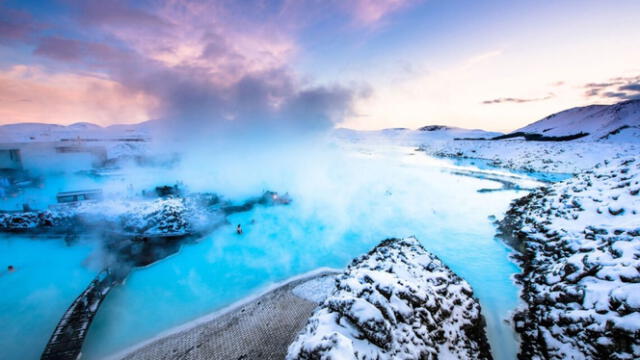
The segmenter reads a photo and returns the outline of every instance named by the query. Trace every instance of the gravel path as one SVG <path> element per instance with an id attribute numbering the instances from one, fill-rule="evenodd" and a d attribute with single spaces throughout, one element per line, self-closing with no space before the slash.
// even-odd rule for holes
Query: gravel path
<path id="1" fill-rule="evenodd" d="M 274 289 L 243 305 L 212 319 L 143 345 L 122 357 L 120 359 L 133 360 L 151 359 L 155 360 L 168 359 L 192 360 L 199 359 L 284 359 L 288 347 L 305 324 L 318 303 L 296 296 L 292 290 L 297 286 L 313 280 L 329 277 L 334 277 L 336 273 L 326 271 L 291 281 Z"/>

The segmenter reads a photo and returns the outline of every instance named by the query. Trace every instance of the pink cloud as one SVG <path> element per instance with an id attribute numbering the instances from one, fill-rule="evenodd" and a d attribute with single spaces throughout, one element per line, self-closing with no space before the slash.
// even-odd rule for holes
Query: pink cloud
<path id="1" fill-rule="evenodd" d="M 377 23 L 387 15 L 403 8 L 415 2 L 415 0 L 355 0 L 347 3 L 356 21 L 361 24 L 365 25 L 369 25 Z"/>
<path id="2" fill-rule="evenodd" d="M 115 123 L 128 123 L 148 120 L 150 109 L 155 106 L 155 100 L 144 93 L 132 92 L 115 81 L 88 74 L 84 75 L 63 73 L 53 74 L 47 73 L 40 68 L 21 65 L 16 65 L 0 73 L 0 118 L 3 124 L 19 122 L 34 122 L 70 124 L 77 122 L 91 122 L 103 125 Z"/>

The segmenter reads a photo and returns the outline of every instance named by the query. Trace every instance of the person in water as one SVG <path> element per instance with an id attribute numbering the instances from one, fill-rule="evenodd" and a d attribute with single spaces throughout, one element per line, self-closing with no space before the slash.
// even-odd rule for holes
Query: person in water
<path id="1" fill-rule="evenodd" d="M 14 272 L 15 270 L 14 266 L 13 265 L 9 265 L 7 268 L 8 272 Z"/>
<path id="2" fill-rule="evenodd" d="M 236 232 L 237 230 L 237 234 L 242 234 L 243 232 L 242 228 L 240 224 L 238 224 L 237 227 Z"/>

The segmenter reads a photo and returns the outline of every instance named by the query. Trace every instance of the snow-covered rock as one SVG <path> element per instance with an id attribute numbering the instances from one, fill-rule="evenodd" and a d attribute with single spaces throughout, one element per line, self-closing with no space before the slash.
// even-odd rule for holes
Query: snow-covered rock
<path id="1" fill-rule="evenodd" d="M 198 205 L 194 198 L 162 198 L 150 200 L 113 200 L 98 202 L 87 202 L 79 203 L 74 206 L 57 206 L 47 210 L 39 211 L 0 213 L 0 231 L 18 232 L 22 231 L 67 233 L 83 230 L 89 228 L 103 228 L 111 231 L 145 235 L 176 234 L 189 234 L 202 228 L 214 218 L 222 216 Z"/>
<path id="2" fill-rule="evenodd" d="M 485 359 L 491 358 L 479 304 L 469 284 L 455 274 L 435 256 L 427 252 L 415 238 L 385 240 L 367 254 L 354 260 L 342 275 L 338 276 L 333 293 L 316 309 L 303 330 L 289 348 L 287 359 Z"/>
<path id="3" fill-rule="evenodd" d="M 583 134 L 582 139 L 593 141 L 597 140 L 618 142 L 623 141 L 640 141 L 640 100 L 630 100 L 611 105 L 593 105 L 569 109 L 552 115 L 514 131 L 510 134 L 534 134 L 546 137 L 568 137 Z"/>
<path id="4" fill-rule="evenodd" d="M 505 238 L 522 251 L 516 257 L 524 271 L 515 278 L 523 286 L 522 297 L 527 304 L 514 315 L 515 327 L 522 337 L 521 358 L 568 359 L 640 359 L 640 159 L 631 158 L 626 160 L 614 160 L 584 172 L 571 179 L 535 191 L 513 203 L 499 226 Z"/>

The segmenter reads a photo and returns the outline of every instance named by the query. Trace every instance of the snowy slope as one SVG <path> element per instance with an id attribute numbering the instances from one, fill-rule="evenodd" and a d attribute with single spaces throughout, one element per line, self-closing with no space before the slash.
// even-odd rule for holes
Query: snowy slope
<path id="1" fill-rule="evenodd" d="M 603 141 L 589 142 L 580 140 L 559 142 L 543 141 L 527 141 L 520 139 L 510 139 L 512 140 L 489 141 L 464 141 L 426 142 L 419 146 L 428 154 L 436 157 L 485 159 L 495 166 L 519 170 L 544 172 L 577 173 L 591 168 L 600 162 L 620 156 L 637 156 L 640 152 L 640 142 L 615 142 Z"/>
<path id="2" fill-rule="evenodd" d="M 569 136 L 584 133 L 589 134 L 582 139 L 586 140 L 629 141 L 640 141 L 640 100 L 631 100 L 612 105 L 595 105 L 574 108 L 557 113 L 519 129 L 515 130 L 512 134 L 516 133 L 537 134 L 547 137 L 556 137 Z"/>
<path id="3" fill-rule="evenodd" d="M 491 359 L 484 328 L 484 320 L 480 312 L 480 307 L 469 284 L 457 276 L 437 258 L 426 251 L 415 238 L 385 240 L 366 255 L 354 260 L 343 274 L 337 278 L 335 291 L 316 309 L 306 326 L 289 348 L 287 359 L 381 359 Z"/>
<path id="4" fill-rule="evenodd" d="M 506 240 L 522 251 L 517 258 L 524 272 L 516 277 L 523 288 L 522 297 L 526 304 L 514 317 L 516 329 L 522 336 L 521 358 L 588 359 L 640 359 L 640 160 L 632 158 L 627 160 L 613 160 L 566 181 L 541 189 L 513 202 L 505 217 L 500 223 L 500 228 Z"/>

